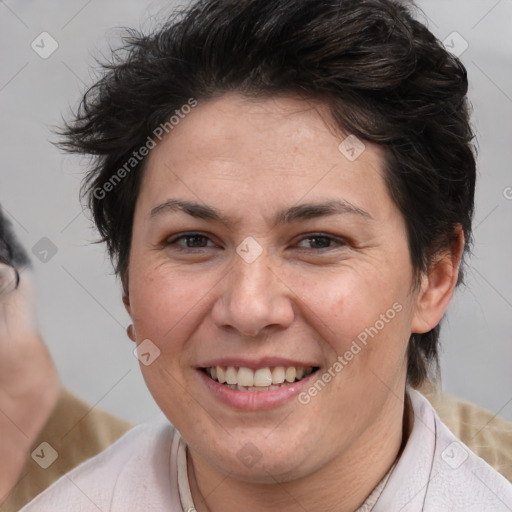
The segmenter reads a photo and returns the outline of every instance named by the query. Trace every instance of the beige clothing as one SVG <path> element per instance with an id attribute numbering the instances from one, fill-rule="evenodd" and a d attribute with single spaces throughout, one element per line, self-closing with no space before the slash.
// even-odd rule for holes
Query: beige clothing
<path id="1" fill-rule="evenodd" d="M 494 413 L 470 402 L 459 399 L 443 392 L 431 385 L 425 385 L 419 391 L 429 400 L 442 420 L 455 436 L 496 470 L 512 482 L 512 424 L 499 417 Z"/>
<path id="2" fill-rule="evenodd" d="M 55 455 L 43 446 L 36 450 L 44 442 L 48 443 L 57 453 L 58 457 L 47 469 L 43 469 L 35 460 L 44 462 L 44 458 L 28 455 L 27 461 L 19 481 L 7 499 L 0 507 L 0 512 L 15 512 L 63 475 L 81 463 L 99 453 L 112 444 L 134 425 L 128 422 L 91 406 L 81 400 L 62 387 L 60 394 L 56 405 L 46 425 L 31 448 L 31 454 L 35 449 L 37 455 L 44 453 L 46 457 Z"/>

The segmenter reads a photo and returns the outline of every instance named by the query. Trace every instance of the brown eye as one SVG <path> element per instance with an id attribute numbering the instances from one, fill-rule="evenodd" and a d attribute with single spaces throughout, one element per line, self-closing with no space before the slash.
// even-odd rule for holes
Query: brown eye
<path id="1" fill-rule="evenodd" d="M 314 250 L 323 249 L 330 249 L 335 248 L 336 245 L 339 246 L 345 245 L 345 242 L 337 238 L 324 234 L 313 234 L 306 237 L 302 238 L 298 245 L 305 241 L 311 246 L 309 247 L 301 247 L 301 248 Z"/>
<path id="2" fill-rule="evenodd" d="M 165 246 L 171 246 L 179 250 L 190 250 L 208 248 L 207 244 L 210 239 L 206 236 L 202 234 L 198 233 L 187 233 L 179 236 L 173 239 L 170 239 L 165 242 Z"/>

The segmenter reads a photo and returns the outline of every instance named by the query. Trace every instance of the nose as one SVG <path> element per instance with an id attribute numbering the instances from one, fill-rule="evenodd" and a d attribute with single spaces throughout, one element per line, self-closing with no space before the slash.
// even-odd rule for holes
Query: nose
<path id="1" fill-rule="evenodd" d="M 221 283 L 222 288 L 212 310 L 213 321 L 219 328 L 230 329 L 235 329 L 241 334 L 248 337 L 256 337 L 272 329 L 285 329 L 293 322 L 294 314 L 292 299 L 293 294 L 288 287 L 279 277 L 279 272 L 277 268 L 273 267 L 265 256 L 261 256 L 249 264 L 241 258 L 237 257 L 231 270 Z"/>

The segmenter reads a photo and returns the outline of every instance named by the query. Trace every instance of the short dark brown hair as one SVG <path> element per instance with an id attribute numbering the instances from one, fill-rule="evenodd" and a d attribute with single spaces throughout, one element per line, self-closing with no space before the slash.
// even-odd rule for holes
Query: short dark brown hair
<path id="1" fill-rule="evenodd" d="M 106 243 L 116 271 L 126 289 L 134 210 L 147 157 L 140 160 L 103 198 L 98 195 L 149 137 L 191 98 L 204 102 L 232 91 L 254 98 L 289 94 L 323 102 L 341 131 L 378 144 L 384 149 L 387 186 L 406 223 L 410 253 L 416 280 L 428 269 L 434 255 L 450 243 L 458 226 L 463 228 L 466 253 L 470 247 L 475 185 L 475 159 L 466 93 L 468 86 L 465 68 L 413 14 L 414 4 L 391 0 L 204 0 L 193 4 L 147 35 L 128 28 L 122 44 L 102 67 L 102 77 L 86 92 L 75 116 L 60 133 L 64 136 L 60 145 L 69 151 L 93 155 L 93 162 L 84 182 L 81 196 L 86 198 L 102 240 Z M 411 335 L 408 356 L 408 382 L 414 386 L 422 384 L 438 361 L 439 325 L 428 333 Z M 463 274 L 460 266 L 459 283 Z"/>

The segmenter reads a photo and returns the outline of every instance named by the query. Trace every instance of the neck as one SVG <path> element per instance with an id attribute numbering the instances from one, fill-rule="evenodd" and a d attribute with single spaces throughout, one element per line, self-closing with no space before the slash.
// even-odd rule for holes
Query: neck
<path id="1" fill-rule="evenodd" d="M 391 397 L 388 406 L 383 408 L 380 420 L 365 431 L 353 444 L 315 473 L 296 480 L 271 484 L 255 484 L 239 480 L 229 475 L 218 473 L 197 454 L 189 451 L 188 473 L 191 492 L 197 512 L 221 512 L 237 509 L 242 503 L 245 512 L 267 512 L 272 509 L 282 512 L 295 512 L 299 509 L 315 510 L 320 502 L 323 510 L 335 510 L 339 512 L 352 512 L 358 509 L 400 456 L 404 448 L 412 427 L 412 417 L 407 396 L 406 406 L 395 397 Z"/>

